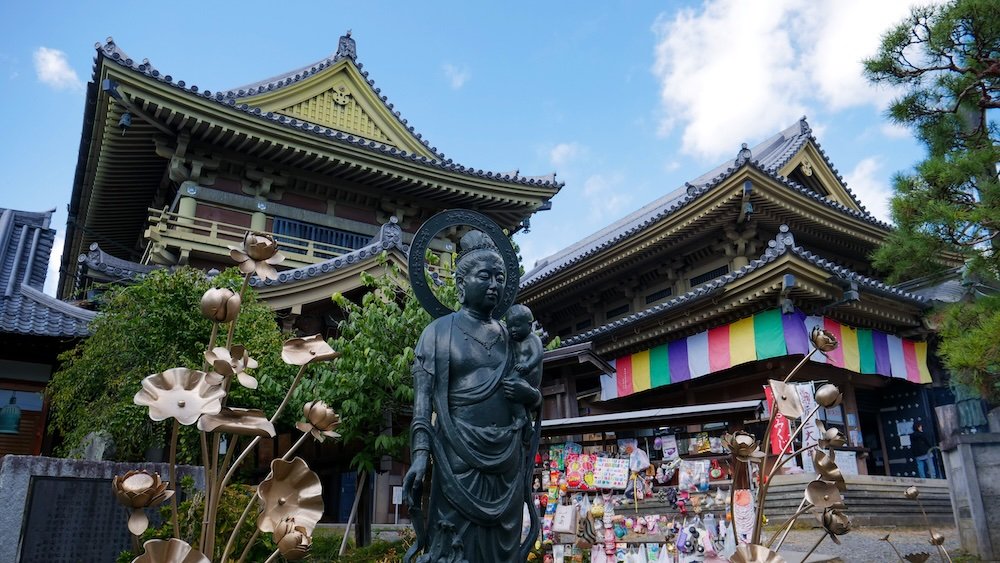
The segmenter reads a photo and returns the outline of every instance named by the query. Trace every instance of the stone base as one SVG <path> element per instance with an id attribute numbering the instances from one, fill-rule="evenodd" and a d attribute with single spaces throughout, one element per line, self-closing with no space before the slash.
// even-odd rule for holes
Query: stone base
<path id="1" fill-rule="evenodd" d="M 987 561 L 994 561 L 1000 559 L 1000 433 L 959 434 L 947 439 L 941 445 L 949 481 L 951 498 L 955 511 L 955 524 L 960 537 L 962 549 Z"/>

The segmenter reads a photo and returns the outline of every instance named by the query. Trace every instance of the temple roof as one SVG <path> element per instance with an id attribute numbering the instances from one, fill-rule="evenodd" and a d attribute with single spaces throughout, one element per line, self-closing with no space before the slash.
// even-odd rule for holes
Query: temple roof
<path id="1" fill-rule="evenodd" d="M 0 332 L 53 337 L 82 337 L 88 334 L 88 325 L 97 313 L 58 300 L 42 292 L 46 276 L 55 233 L 49 226 L 53 210 L 44 212 L 30 212 L 2 209 L 0 213 Z"/>
<path id="2" fill-rule="evenodd" d="M 221 106 L 247 114 L 266 122 L 304 131 L 337 143 L 360 147 L 385 156 L 455 173 L 504 183 L 552 188 L 557 191 L 565 184 L 555 180 L 555 174 L 540 176 L 524 176 L 517 171 L 509 172 L 486 171 L 458 164 L 431 145 L 403 118 L 363 69 L 363 64 L 357 61 L 354 40 L 348 35 L 341 38 L 341 44 L 336 53 L 317 62 L 268 79 L 225 91 L 214 91 L 200 88 L 161 72 L 145 58 L 140 62 L 130 57 L 110 37 L 103 43 L 94 44 L 99 55 L 127 69 L 171 86 L 189 95 L 213 101 Z M 396 119 L 432 156 L 427 156 L 402 149 L 387 143 L 265 110 L 254 105 L 251 97 L 287 88 L 302 81 L 342 61 L 354 66 L 374 93 Z M 345 39 L 351 48 L 344 48 Z"/>
<path id="3" fill-rule="evenodd" d="M 879 296 L 910 303 L 922 309 L 930 306 L 929 301 L 922 296 L 902 290 L 870 277 L 859 274 L 811 252 L 795 244 L 794 235 L 783 225 L 781 231 L 776 238 L 768 242 L 768 248 L 762 256 L 743 267 L 683 294 L 657 305 L 595 328 L 566 340 L 564 345 L 572 345 L 592 340 L 602 336 L 608 335 L 671 311 L 675 311 L 702 299 L 722 294 L 730 284 L 755 272 L 776 261 L 782 256 L 791 255 L 823 270 L 835 278 L 857 283 L 859 288 Z"/>
<path id="4" fill-rule="evenodd" d="M 869 214 L 837 175 L 838 182 L 858 209 L 833 200 L 809 188 L 780 175 L 779 171 L 810 142 L 831 170 L 836 171 L 812 134 L 811 130 L 804 116 L 800 121 L 750 149 L 745 146 L 735 161 L 727 161 L 606 227 L 554 254 L 540 260 L 521 278 L 521 288 L 527 288 L 591 256 L 614 246 L 639 233 L 686 206 L 745 167 L 759 171 L 790 190 L 821 203 L 835 211 L 855 218 L 887 231 L 893 227 Z"/>

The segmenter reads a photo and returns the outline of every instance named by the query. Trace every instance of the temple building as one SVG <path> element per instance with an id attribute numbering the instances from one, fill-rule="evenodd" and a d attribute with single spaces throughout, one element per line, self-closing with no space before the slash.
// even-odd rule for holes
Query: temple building
<path id="1" fill-rule="evenodd" d="M 42 292 L 56 231 L 49 226 L 53 211 L 35 212 L 0 209 L 0 458 L 7 454 L 39 455 L 45 449 L 47 438 L 44 428 L 49 404 L 43 391 L 57 363 L 58 354 L 69 349 L 88 334 L 88 325 L 96 313 L 56 299 Z"/>
<path id="2" fill-rule="evenodd" d="M 149 59 L 132 58 L 111 39 L 97 44 L 93 75 L 87 87 L 84 123 L 69 212 L 58 292 L 62 297 L 95 297 L 104 283 L 128 283 L 157 268 L 187 265 L 207 270 L 234 266 L 228 251 L 249 230 L 273 233 L 285 258 L 276 281 L 253 278 L 250 283 L 281 320 L 283 328 L 304 335 L 334 336 L 340 313 L 329 298 L 336 292 L 359 299 L 362 271 L 378 271 L 380 254 L 404 269 L 411 236 L 425 220 L 441 210 L 459 208 L 479 211 L 514 233 L 537 211 L 545 210 L 563 185 L 554 176 L 525 176 L 518 171 L 492 172 L 459 164 L 434 147 L 397 110 L 358 60 L 356 40 L 346 33 L 331 56 L 271 78 L 235 88 L 211 89 L 190 84 L 157 68 Z M 347 521 L 354 492 L 354 474 L 347 466 L 350 456 L 329 441 L 309 454 L 323 481 L 328 520 Z M 374 522 L 392 522 L 391 486 L 400 484 L 404 467 L 396 462 L 375 483 Z M 447 232 L 431 246 L 447 260 L 461 233 Z M 283 434 L 262 454 L 261 463 L 291 444 Z"/>
<path id="3" fill-rule="evenodd" d="M 843 404 L 819 414 L 828 426 L 838 426 L 850 440 L 837 457 L 845 473 L 916 476 L 908 435 L 915 422 L 934 420 L 933 408 L 941 399 L 931 385 L 938 369 L 927 342 L 931 332 L 923 316 L 931 302 L 918 293 L 887 285 L 876 278 L 868 257 L 891 231 L 891 226 L 873 217 L 845 184 L 803 119 L 750 149 L 745 144 L 732 159 L 592 235 L 539 262 L 522 278 L 519 300 L 530 307 L 548 332 L 561 338 L 563 347 L 547 354 L 543 388 L 547 434 L 554 436 L 599 432 L 608 412 L 627 418 L 656 407 L 701 406 L 703 410 L 741 401 L 764 399 L 768 379 L 782 379 L 809 350 L 809 333 L 817 325 L 834 333 L 842 345 L 829 355 L 815 353 L 796 379 L 827 381 L 838 385 L 844 394 Z M 730 416 L 728 429 L 764 426 L 753 407 Z M 726 426 L 688 426 L 680 419 L 670 433 L 725 431 Z M 658 435 L 654 428 L 634 427 L 636 437 Z M 949 267 L 961 265 L 956 256 L 943 256 Z"/>
<path id="4" fill-rule="evenodd" d="M 441 209 L 464 208 L 482 212 L 513 233 L 537 210 L 546 209 L 562 185 L 553 175 L 533 177 L 511 172 L 492 172 L 457 164 L 431 144 L 402 117 L 357 59 L 356 41 L 348 34 L 340 38 L 335 55 L 266 80 L 230 89 L 209 90 L 161 72 L 147 59 L 133 59 L 111 39 L 96 45 L 97 55 L 87 94 L 84 124 L 69 213 L 58 294 L 65 297 L 93 289 L 95 282 L 127 281 L 155 267 L 186 265 L 207 269 L 231 266 L 228 248 L 249 229 L 274 234 L 286 259 L 279 281 L 253 281 L 262 298 L 285 319 L 287 327 L 306 333 L 325 332 L 334 321 L 329 315 L 329 296 L 337 291 L 347 294 L 359 286 L 359 272 L 376 264 L 374 258 L 385 249 L 397 262 L 419 224 Z M 446 237 L 435 250 L 447 253 L 449 243 Z"/>

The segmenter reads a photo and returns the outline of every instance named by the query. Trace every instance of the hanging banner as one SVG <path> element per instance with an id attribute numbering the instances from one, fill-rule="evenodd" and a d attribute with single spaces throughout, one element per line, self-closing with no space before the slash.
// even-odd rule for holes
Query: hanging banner
<path id="1" fill-rule="evenodd" d="M 800 383 L 796 385 L 805 416 L 812 412 L 816 407 L 814 384 L 811 381 L 806 383 Z M 819 435 L 815 416 L 805 422 L 801 432 L 802 448 L 817 444 Z M 814 473 L 811 454 L 811 450 L 802 455 L 803 470 L 807 473 Z"/>
<path id="2" fill-rule="evenodd" d="M 770 434 L 771 453 L 777 455 L 783 452 L 790 453 L 791 449 L 790 439 L 791 435 L 790 425 L 788 419 L 779 412 L 775 412 L 773 424 Z M 769 414 L 775 408 L 773 396 L 770 386 L 764 386 L 764 391 L 766 396 Z"/>
<path id="3" fill-rule="evenodd" d="M 609 363 L 617 369 L 615 374 L 601 376 L 601 400 L 609 400 L 667 385 L 699 378 L 747 362 L 788 355 L 806 354 L 809 350 L 809 334 L 813 327 L 825 328 L 836 336 L 842 346 L 826 355 L 817 352 L 810 360 L 861 373 L 904 379 L 914 383 L 931 383 L 931 378 L 927 363 L 927 343 L 905 339 L 876 330 L 856 329 L 826 317 L 806 315 L 798 310 L 790 314 L 783 314 L 777 309 L 770 309 L 732 323 L 716 327 L 688 337 L 671 341 L 647 350 L 613 359 Z"/>
<path id="4" fill-rule="evenodd" d="M 677 441 L 675 435 L 668 435 L 661 438 L 663 456 L 664 460 L 671 461 L 680 458 Z"/>

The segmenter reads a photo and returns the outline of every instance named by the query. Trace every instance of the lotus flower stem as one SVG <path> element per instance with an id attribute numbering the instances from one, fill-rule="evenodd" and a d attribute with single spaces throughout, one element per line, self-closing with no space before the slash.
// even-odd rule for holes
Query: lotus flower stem
<path id="1" fill-rule="evenodd" d="M 171 497 L 172 526 L 173 524 L 174 537 L 180 538 L 178 518 L 176 468 L 176 457 L 180 424 L 175 417 L 173 420 L 172 431 L 169 455 L 169 474 L 170 488 L 176 492 Z"/>
<path id="2" fill-rule="evenodd" d="M 933 541 L 934 538 L 934 533 L 928 517 L 922 504 L 919 497 L 914 500 L 916 500 L 922 514 L 930 536 Z M 947 561 L 951 563 L 951 559 L 943 545 L 939 545 L 931 543 L 937 547 L 937 548 L 942 561 Z"/>
<path id="3" fill-rule="evenodd" d="M 264 563 L 273 563 L 271 562 L 277 561 L 277 557 L 279 556 L 280 550 L 276 549 L 271 555 Z"/>
<path id="4" fill-rule="evenodd" d="M 899 559 L 901 563 L 906 563 L 906 560 L 904 558 L 892 542 L 888 538 L 888 536 L 886 536 L 885 540 L 890 546 L 893 550 Z"/>
<path id="5" fill-rule="evenodd" d="M 199 545 L 204 555 L 209 555 L 204 551 L 205 543 L 205 534 L 207 530 L 210 499 L 212 495 L 213 481 L 211 477 L 210 466 L 208 452 L 207 433 L 201 430 L 200 435 L 201 452 L 204 469 L 205 487 L 205 498 L 203 512 L 203 519 L 199 537 Z"/>
<path id="6" fill-rule="evenodd" d="M 312 435 L 308 432 L 306 432 L 298 439 L 284 455 L 282 458 L 283 461 L 290 461 L 293 455 L 298 448 L 305 443 L 305 441 Z"/>
<path id="7" fill-rule="evenodd" d="M 782 382 L 787 384 L 792 377 L 802 368 L 811 357 L 819 348 L 812 348 L 812 350 L 806 355 L 803 358 L 787 375 Z"/>
<path id="8" fill-rule="evenodd" d="M 229 467 L 221 482 L 220 490 L 226 486 L 239 466 L 245 459 L 259 442 L 261 438 L 256 436 L 239 455 L 233 465 Z M 307 364 L 301 366 L 296 376 L 288 390 L 282 402 L 269 420 L 273 424 L 278 418 L 290 400 L 292 394 L 300 382 L 305 372 Z"/>
<path id="9" fill-rule="evenodd" d="M 231 551 L 237 536 L 248 516 L 250 511 L 253 506 L 256 495 L 253 495 L 239 519 L 229 537 L 220 560 L 222 562 L 226 562 L 228 556 Z"/>
<path id="10" fill-rule="evenodd" d="M 807 502 L 804 498 L 795 513 L 778 527 L 778 529 L 772 536 L 765 546 L 770 549 L 772 544 L 779 534 L 792 526 L 797 518 L 807 511 L 811 509 L 813 505 L 805 506 Z M 780 547 L 780 543 L 774 550 L 777 551 Z"/>
<path id="11" fill-rule="evenodd" d="M 226 349 L 231 350 L 236 326 L 239 318 L 239 316 L 230 323 L 227 339 Z M 244 298 L 249 285 L 249 282 L 252 272 L 245 275 L 243 283 L 239 293 L 241 300 Z"/>
<path id="12" fill-rule="evenodd" d="M 801 563 L 805 563 L 809 557 L 827 537 L 828 533 L 824 530 L 824 532 L 822 535 L 805 555 L 803 558 Z"/>
<path id="13" fill-rule="evenodd" d="M 249 539 L 247 544 L 244 549 L 237 563 L 243 563 L 246 559 L 251 549 L 256 542 L 260 533 L 259 529 L 255 527 L 254 532 Z M 268 561 L 272 560 L 278 552 L 277 549 L 274 554 L 272 554 Z"/>
<path id="14" fill-rule="evenodd" d="M 212 322 L 212 329 L 207 349 L 212 350 L 214 349 L 218 334 L 219 324 L 218 322 Z M 212 367 L 206 358 L 203 362 L 203 371 L 210 372 Z"/>
<path id="15" fill-rule="evenodd" d="M 750 544 L 759 544 L 763 517 L 763 505 L 765 489 L 765 485 L 763 479 L 763 472 L 767 459 L 766 454 L 758 474 L 762 479 L 758 486 L 757 502 L 754 528 L 751 537 Z M 777 402 L 776 400 L 771 403 L 769 418 L 761 444 L 765 454 L 768 452 L 770 433 L 774 424 L 777 407 Z M 751 485 L 752 483 L 752 471 L 748 471 L 751 473 Z M 734 513 L 734 523 L 735 521 L 735 511 Z"/>

